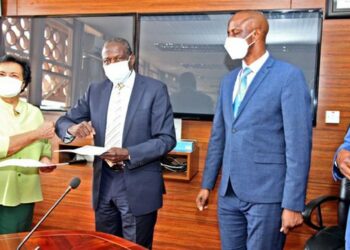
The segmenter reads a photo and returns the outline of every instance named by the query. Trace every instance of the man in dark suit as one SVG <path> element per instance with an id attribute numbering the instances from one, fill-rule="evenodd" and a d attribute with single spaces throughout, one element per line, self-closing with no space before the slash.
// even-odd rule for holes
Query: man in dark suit
<path id="1" fill-rule="evenodd" d="M 218 212 L 222 249 L 239 249 L 270 250 L 283 249 L 285 237 L 289 230 L 302 223 L 302 219 L 310 161 L 312 129 L 310 99 L 308 88 L 301 70 L 290 64 L 277 60 L 270 56 L 265 46 L 266 36 L 268 32 L 268 22 L 262 13 L 255 11 L 240 11 L 229 20 L 225 47 L 232 59 L 243 59 L 242 67 L 235 69 L 223 78 L 213 124 L 201 189 L 196 200 L 198 209 L 202 210 L 207 207 L 210 190 L 213 189 L 220 170 L 222 170 L 221 184 L 219 189 Z"/>
<path id="2" fill-rule="evenodd" d="M 66 142 L 72 141 L 76 137 L 82 138 L 93 134 L 95 146 L 103 146 L 109 148 L 108 152 L 94 159 L 93 188 L 93 205 L 95 213 L 96 230 L 120 236 L 152 249 L 153 232 L 157 217 L 157 211 L 162 205 L 162 196 L 165 190 L 160 163 L 160 158 L 169 152 L 176 144 L 172 110 L 166 86 L 161 82 L 135 73 L 133 69 L 135 58 L 127 41 L 121 38 L 116 38 L 105 42 L 102 52 L 103 68 L 108 79 L 100 83 L 90 85 L 87 91 L 74 107 L 63 116 L 59 118 L 56 124 L 56 134 Z"/>

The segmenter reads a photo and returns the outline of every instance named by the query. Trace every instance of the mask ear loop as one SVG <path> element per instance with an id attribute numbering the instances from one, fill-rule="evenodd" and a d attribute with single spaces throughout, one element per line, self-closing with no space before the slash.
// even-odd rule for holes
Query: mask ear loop
<path id="1" fill-rule="evenodd" d="M 252 36 L 256 31 L 254 30 L 250 33 L 244 38 L 245 40 Z M 257 40 L 254 41 L 249 44 L 248 43 L 248 47 L 255 43 L 256 41 Z"/>

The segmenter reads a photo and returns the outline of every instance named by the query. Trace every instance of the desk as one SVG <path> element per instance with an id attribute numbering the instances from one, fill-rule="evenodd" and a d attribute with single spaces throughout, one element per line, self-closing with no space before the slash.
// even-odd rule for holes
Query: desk
<path id="1" fill-rule="evenodd" d="M 71 249 L 78 250 L 87 250 L 85 249 L 94 250 L 98 249 L 119 250 L 127 249 L 132 250 L 144 250 L 146 249 L 134 243 L 118 237 L 104 233 L 83 231 L 61 230 L 52 230 L 48 231 L 36 231 L 21 249 L 26 250 L 32 250 L 39 246 L 41 250 L 67 250 Z M 28 233 L 19 233 L 17 234 L 12 234 L 0 235 L 0 250 L 12 250 L 16 249 L 20 242 Z"/>

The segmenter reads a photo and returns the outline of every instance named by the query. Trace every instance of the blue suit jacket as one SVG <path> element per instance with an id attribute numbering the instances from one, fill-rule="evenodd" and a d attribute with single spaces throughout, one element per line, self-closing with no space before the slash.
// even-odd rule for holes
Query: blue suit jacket
<path id="1" fill-rule="evenodd" d="M 337 165 L 336 164 L 336 159 L 338 154 L 340 150 L 344 149 L 350 151 L 350 130 L 349 128 L 344 138 L 344 141 L 342 145 L 340 145 L 335 154 L 333 162 L 333 176 L 335 180 L 340 180 L 345 177 L 344 176 L 340 171 Z M 347 219 L 346 234 L 345 239 L 346 241 L 346 248 L 344 249 L 350 249 L 350 217 L 349 214 Z M 349 210 L 348 215 L 350 211 L 350 207 Z"/>
<path id="2" fill-rule="evenodd" d="M 301 71 L 292 65 L 269 57 L 252 81 L 241 104 L 236 119 L 233 118 L 232 101 L 232 94 L 237 76 L 240 68 L 234 70 L 223 78 L 214 119 L 202 183 L 202 188 L 213 189 L 219 172 L 222 167 L 222 174 L 220 190 L 220 195 L 224 195 L 230 179 L 235 194 L 243 201 L 257 203 L 269 203 L 282 202 L 282 207 L 297 211 L 303 211 L 309 170 L 312 139 L 311 101 L 307 85 Z"/>
<path id="3" fill-rule="evenodd" d="M 131 159 L 130 161 L 126 161 L 126 165 L 124 173 L 129 203 L 132 213 L 136 216 L 149 213 L 156 210 L 162 206 L 162 196 L 165 191 L 160 162 L 160 158 L 171 150 L 176 144 L 172 110 L 166 86 L 160 81 L 136 74 L 135 82 L 130 99 L 123 134 L 123 147 L 128 149 Z M 83 97 L 79 100 L 77 104 L 56 122 L 56 132 L 61 139 L 63 139 L 68 128 L 74 124 L 84 121 L 91 121 L 96 133 L 94 137 L 94 142 L 96 146 L 104 146 L 108 104 L 112 88 L 112 84 L 108 79 L 100 83 L 91 84 Z M 93 207 L 96 209 L 98 205 L 102 166 L 103 162 L 99 157 L 95 157 L 94 163 L 93 186 Z"/>
<path id="4" fill-rule="evenodd" d="M 344 141 L 342 145 L 340 145 L 336 152 L 334 156 L 333 165 L 333 176 L 335 180 L 340 180 L 345 177 L 344 176 L 340 171 L 337 165 L 336 164 L 336 159 L 338 154 L 340 150 L 344 149 L 350 151 L 350 130 L 349 128 L 344 138 Z"/>

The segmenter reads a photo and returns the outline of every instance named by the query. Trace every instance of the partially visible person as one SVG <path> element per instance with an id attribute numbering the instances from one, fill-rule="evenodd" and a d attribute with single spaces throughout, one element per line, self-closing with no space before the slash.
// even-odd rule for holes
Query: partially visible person
<path id="1" fill-rule="evenodd" d="M 266 38 L 269 28 L 267 20 L 263 13 L 256 11 L 242 11 L 237 13 L 229 20 L 225 48 L 232 59 L 243 59 L 241 67 L 235 69 L 223 78 L 214 119 L 202 183 L 202 187 L 196 199 L 198 209 L 202 210 L 207 207 L 210 192 L 213 188 L 221 170 L 222 171 L 218 199 L 218 214 L 222 250 L 274 250 L 283 249 L 286 235 L 289 231 L 303 222 L 301 213 L 304 209 L 307 183 L 310 163 L 312 131 L 311 100 L 306 82 L 301 70 L 290 64 L 273 58 L 266 49 Z"/>
<path id="2" fill-rule="evenodd" d="M 48 140 L 54 136 L 54 126 L 53 122 L 44 122 L 42 112 L 36 107 L 19 99 L 20 93 L 24 91 L 31 81 L 31 72 L 29 64 L 23 60 L 13 56 L 5 55 L 0 58 L 0 115 L 1 119 L 0 132 L 0 161 L 11 159 L 26 159 L 39 160 L 44 163 L 51 164 L 51 146 Z M 34 206 L 35 202 L 42 201 L 43 199 L 38 168 L 28 168 L 16 166 L 0 167 L 0 234 L 4 234 L 29 231 L 32 223 Z M 39 169 L 43 172 L 50 172 L 56 167 L 47 167 Z"/>
<path id="3" fill-rule="evenodd" d="M 346 178 L 350 180 L 350 130 L 349 128 L 346 135 L 345 135 L 343 143 L 340 145 L 336 152 L 334 157 L 333 172 L 333 176 L 335 180 L 341 180 L 342 178 Z M 347 220 L 346 235 L 345 237 L 346 247 L 345 249 L 350 249 L 350 216 L 348 216 Z"/>
<path id="4" fill-rule="evenodd" d="M 186 72 L 181 74 L 178 78 L 177 82 L 179 87 L 179 90 L 170 96 L 174 111 L 181 113 L 186 113 L 190 111 L 194 113 L 205 114 L 210 114 L 214 112 L 214 107 L 213 100 L 206 94 L 202 92 L 197 89 L 197 84 L 195 76 L 192 72 Z"/>

